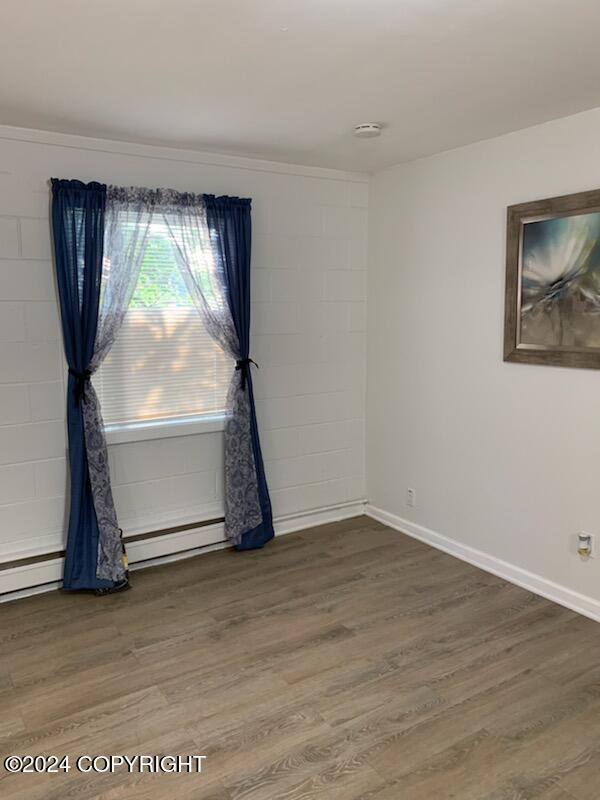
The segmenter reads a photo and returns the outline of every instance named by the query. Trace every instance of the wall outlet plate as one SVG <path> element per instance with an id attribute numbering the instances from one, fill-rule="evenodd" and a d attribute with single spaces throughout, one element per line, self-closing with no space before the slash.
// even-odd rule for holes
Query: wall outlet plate
<path id="1" fill-rule="evenodd" d="M 594 535 L 586 532 L 578 532 L 576 536 L 576 545 L 578 554 L 583 558 L 594 558 L 596 554 L 595 538 Z"/>

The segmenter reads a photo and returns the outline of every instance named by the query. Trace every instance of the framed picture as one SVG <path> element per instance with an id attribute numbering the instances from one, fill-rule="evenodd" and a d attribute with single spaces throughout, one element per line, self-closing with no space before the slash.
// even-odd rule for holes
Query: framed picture
<path id="1" fill-rule="evenodd" d="M 507 209 L 507 233 L 504 361 L 600 369 L 600 189 L 511 206 Z"/>

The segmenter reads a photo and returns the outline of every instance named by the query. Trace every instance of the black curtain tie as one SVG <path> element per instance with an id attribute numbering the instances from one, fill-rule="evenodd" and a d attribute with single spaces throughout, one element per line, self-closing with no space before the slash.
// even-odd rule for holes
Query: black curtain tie
<path id="1" fill-rule="evenodd" d="M 69 368 L 68 373 L 76 378 L 75 395 L 77 404 L 79 404 L 82 399 L 85 401 L 86 384 L 90 381 L 92 373 L 88 369 L 82 372 Z"/>
<path id="2" fill-rule="evenodd" d="M 237 360 L 235 368 L 236 371 L 241 371 L 241 388 L 244 392 L 246 384 L 247 378 L 250 371 L 250 365 L 253 364 L 259 369 L 258 365 L 252 358 L 246 358 Z"/>

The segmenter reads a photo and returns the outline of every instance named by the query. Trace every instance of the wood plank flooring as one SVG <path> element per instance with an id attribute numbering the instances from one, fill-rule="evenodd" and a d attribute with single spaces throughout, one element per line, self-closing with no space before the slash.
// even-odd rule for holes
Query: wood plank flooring
<path id="1" fill-rule="evenodd" d="M 55 592 L 0 606 L 0 762 L 9 754 L 105 755 L 118 754 L 205 754 L 203 774 L 88 774 L 10 775 L 0 765 L 0 796 L 5 800 L 163 800 L 471 800 L 598 800 L 600 796 L 600 625 L 362 517 L 276 539 L 262 552 L 219 552 L 134 574 L 132 591 L 106 598 Z"/>

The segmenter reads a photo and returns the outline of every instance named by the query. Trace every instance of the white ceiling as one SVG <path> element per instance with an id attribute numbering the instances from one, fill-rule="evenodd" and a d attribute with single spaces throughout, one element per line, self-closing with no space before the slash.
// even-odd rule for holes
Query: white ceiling
<path id="1" fill-rule="evenodd" d="M 600 105 L 600 0 L 562 0 L 0 0 L 0 123 L 10 125 L 253 156 L 282 161 L 355 170 L 372 170 Z M 379 140 L 357 140 L 350 135 L 354 124 L 378 121 L 386 125 Z"/>

